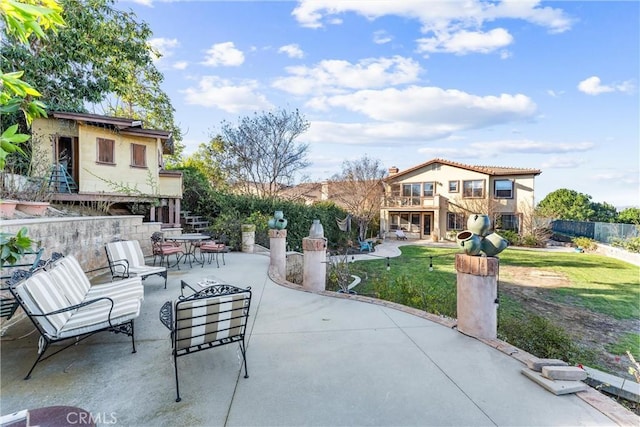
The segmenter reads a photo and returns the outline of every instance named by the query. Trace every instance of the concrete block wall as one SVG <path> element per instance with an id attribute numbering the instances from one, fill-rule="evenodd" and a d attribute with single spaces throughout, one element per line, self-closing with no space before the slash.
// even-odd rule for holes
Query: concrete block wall
<path id="1" fill-rule="evenodd" d="M 161 231 L 161 222 L 143 222 L 143 216 L 115 216 L 93 217 L 83 217 L 39 218 L 2 221 L 2 232 L 16 234 L 22 226 L 28 229 L 28 235 L 32 240 L 41 242 L 41 246 L 45 248 L 44 259 L 49 258 L 53 252 L 59 252 L 66 255 L 73 254 L 78 260 L 85 271 L 105 266 L 107 262 L 105 251 L 105 244 L 115 240 L 138 240 L 146 257 L 152 255 L 150 235 L 156 231 Z"/>

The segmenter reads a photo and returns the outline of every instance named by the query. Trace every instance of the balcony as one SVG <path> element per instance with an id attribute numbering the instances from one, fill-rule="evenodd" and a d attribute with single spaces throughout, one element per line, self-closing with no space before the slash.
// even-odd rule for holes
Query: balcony
<path id="1" fill-rule="evenodd" d="M 438 209 L 447 202 L 445 197 L 438 195 L 431 197 L 400 196 L 394 196 L 386 198 L 382 208 L 400 208 L 420 210 L 425 208 Z"/>

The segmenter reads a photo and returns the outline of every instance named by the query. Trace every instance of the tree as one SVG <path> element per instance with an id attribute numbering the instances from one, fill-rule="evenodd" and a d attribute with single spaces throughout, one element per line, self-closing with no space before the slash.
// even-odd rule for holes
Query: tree
<path id="1" fill-rule="evenodd" d="M 299 111 L 289 112 L 284 109 L 242 117 L 237 126 L 225 121 L 221 125 L 221 138 L 214 137 L 210 143 L 213 148 L 209 153 L 227 179 L 242 193 L 270 197 L 277 196 L 284 186 L 292 184 L 295 174 L 309 165 L 307 160 L 308 144 L 295 142 L 297 138 L 309 129 L 309 123 Z"/>
<path id="2" fill-rule="evenodd" d="M 211 186 L 219 190 L 226 190 L 228 186 L 223 172 L 220 167 L 217 156 L 224 144 L 220 135 L 216 135 L 208 144 L 201 143 L 195 153 L 187 157 L 180 165 L 183 166 L 193 167 L 199 170 L 208 180 Z"/>
<path id="3" fill-rule="evenodd" d="M 158 55 L 147 43 L 152 33 L 147 23 L 137 21 L 134 13 L 114 9 L 114 0 L 61 0 L 65 12 L 66 26 L 45 41 L 31 37 L 28 44 L 3 42 L 0 50 L 4 63 L 11 67 L 24 69 L 24 79 L 40 89 L 42 99 L 50 110 L 86 112 L 86 105 L 93 105 L 97 108 L 102 101 L 110 100 L 102 113 L 143 119 L 147 127 L 160 128 L 173 131 L 175 141 L 181 141 L 181 135 L 173 119 L 173 108 L 168 97 L 160 88 L 163 77 L 153 65 L 153 58 Z"/>
<path id="4" fill-rule="evenodd" d="M 593 211 L 593 215 L 589 218 L 589 221 L 600 222 L 605 222 L 612 223 L 618 221 L 618 213 L 616 208 L 612 205 L 605 202 L 601 203 L 597 202 L 590 203 Z"/>
<path id="5" fill-rule="evenodd" d="M 541 216 L 557 219 L 580 221 L 589 221 L 594 214 L 591 201 L 591 196 L 568 189 L 559 189 L 548 194 L 537 206 L 538 211 Z"/>
<path id="6" fill-rule="evenodd" d="M 640 225 L 640 208 L 633 207 L 629 207 L 622 210 L 618 215 L 618 222 L 632 224 Z"/>
<path id="7" fill-rule="evenodd" d="M 4 120 L 21 111 L 27 127 L 31 125 L 32 120 L 37 117 L 46 116 L 45 105 L 40 101 L 33 99 L 42 95 L 25 79 L 24 71 L 16 71 L 5 73 L 0 69 L 0 113 L 2 117 L 0 141 L 0 169 L 4 169 L 7 156 L 11 153 L 25 154 L 19 144 L 24 143 L 29 139 L 29 135 L 18 132 L 19 124 Z M 37 41 L 47 38 L 45 31 L 50 30 L 54 32 L 66 24 L 61 16 L 62 10 L 55 0 L 28 0 L 20 2 L 13 0 L 4 0 L 0 5 L 0 13 L 3 19 L 7 38 L 2 42 L 23 46 L 27 45 L 30 39 Z M 25 64 L 15 64 L 13 68 L 6 60 L 4 52 L 0 51 L 3 68 L 7 66 L 16 70 Z"/>
<path id="8" fill-rule="evenodd" d="M 332 193 L 332 199 L 340 206 L 344 206 L 348 212 L 358 220 L 359 236 L 362 241 L 366 238 L 369 225 L 373 219 L 379 215 L 383 197 L 382 179 L 386 176 L 386 171 L 381 165 L 380 161 L 364 155 L 361 159 L 343 162 L 341 172 L 333 176 L 329 184 L 334 188 L 335 193 Z"/>

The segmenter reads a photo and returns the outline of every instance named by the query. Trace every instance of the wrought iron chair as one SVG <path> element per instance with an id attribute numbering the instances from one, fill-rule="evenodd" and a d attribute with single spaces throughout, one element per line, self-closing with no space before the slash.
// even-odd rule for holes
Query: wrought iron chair
<path id="1" fill-rule="evenodd" d="M 151 237 L 153 256 L 153 265 L 155 266 L 156 257 L 160 257 L 160 266 L 162 266 L 165 259 L 166 261 L 167 268 L 172 268 L 169 264 L 169 255 L 176 255 L 176 262 L 175 266 L 179 267 L 180 256 L 185 254 L 182 247 L 179 243 L 165 241 L 163 233 L 159 232 L 154 232 Z"/>
<path id="2" fill-rule="evenodd" d="M 143 253 L 137 240 L 132 240 L 128 241 L 118 241 L 107 243 L 105 247 L 108 260 L 108 265 L 113 278 L 128 278 L 132 275 L 139 276 L 143 280 L 152 275 L 159 275 L 165 279 L 165 290 L 167 285 L 167 267 L 159 266 L 160 267 L 146 265 Z"/>
<path id="3" fill-rule="evenodd" d="M 212 259 L 215 255 L 216 264 L 219 269 L 219 260 L 218 256 L 221 254 L 222 255 L 223 265 L 226 265 L 224 255 L 228 250 L 224 243 L 205 242 L 200 245 L 200 250 L 202 258 L 202 267 L 204 267 L 205 255 L 209 255 L 208 263 L 211 264 Z"/>
<path id="4" fill-rule="evenodd" d="M 245 332 L 250 309 L 251 293 L 250 287 L 244 289 L 229 285 L 223 284 L 205 288 L 187 297 L 180 297 L 175 301 L 167 301 L 162 307 L 159 314 L 161 322 L 171 331 L 172 351 L 175 372 L 177 403 L 180 399 L 177 358 L 200 351 L 238 342 L 244 362 L 245 378 L 248 378 L 246 357 Z M 182 287 L 192 288 L 182 280 Z"/>

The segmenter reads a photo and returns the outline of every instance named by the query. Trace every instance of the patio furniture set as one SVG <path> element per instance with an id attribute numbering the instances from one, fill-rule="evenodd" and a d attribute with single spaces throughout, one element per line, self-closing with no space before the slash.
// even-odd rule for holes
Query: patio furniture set
<path id="1" fill-rule="evenodd" d="M 39 256 L 37 267 L 16 270 L 6 283 L 8 289 L 40 334 L 37 358 L 24 379 L 29 379 L 37 364 L 95 334 L 104 331 L 124 334 L 131 337 L 132 353 L 136 352 L 134 333 L 134 320 L 139 317 L 144 297 L 142 281 L 151 275 L 159 275 L 167 281 L 167 266 L 146 265 L 138 240 L 110 242 L 105 247 L 108 260 L 108 267 L 112 277 L 110 282 L 92 284 L 76 258 L 72 255 L 64 256 L 55 252 L 50 260 L 42 261 Z M 245 378 L 247 374 L 244 337 L 251 299 L 251 290 L 203 279 L 200 283 L 191 284 L 181 281 L 181 295 L 174 300 L 165 302 L 160 311 L 160 321 L 171 331 L 172 353 L 174 361 L 177 398 L 180 402 L 177 357 L 236 342 L 239 343 L 245 366 Z M 69 340 L 67 345 L 46 356 L 45 355 L 51 344 Z M 223 248 L 217 247 L 217 251 L 209 254 L 224 254 Z M 205 262 L 206 249 L 201 254 L 201 264 Z M 190 254 L 195 257 L 195 249 L 188 248 Z M 193 292 L 185 297 L 185 289 Z M 201 251 L 205 245 L 199 245 Z M 178 256 L 178 262 L 184 259 Z"/>

